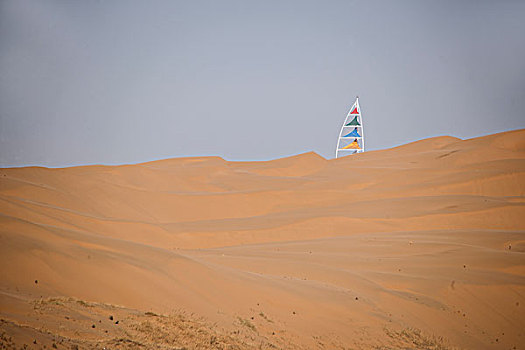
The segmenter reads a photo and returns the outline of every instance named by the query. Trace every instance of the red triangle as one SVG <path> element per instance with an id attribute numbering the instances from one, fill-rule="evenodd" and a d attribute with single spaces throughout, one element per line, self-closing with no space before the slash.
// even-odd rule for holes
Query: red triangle
<path id="1" fill-rule="evenodd" d="M 349 114 L 359 114 L 357 110 L 357 107 L 354 107 L 353 111 Z"/>

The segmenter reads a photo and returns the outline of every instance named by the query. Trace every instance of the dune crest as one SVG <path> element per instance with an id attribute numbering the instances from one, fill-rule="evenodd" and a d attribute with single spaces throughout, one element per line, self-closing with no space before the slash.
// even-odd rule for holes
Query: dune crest
<path id="1" fill-rule="evenodd" d="M 437 348 L 513 348 L 525 343 L 525 154 L 525 129 L 465 140 L 445 136 L 428 139 L 389 149 L 327 160 L 313 152 L 270 161 L 231 162 L 218 157 L 197 157 L 161 160 L 133 165 L 76 167 L 55 169 L 36 167 L 0 169 L 0 334 L 0 344 L 28 344 L 33 340 L 50 348 L 53 342 L 83 348 L 106 345 L 125 349 L 139 341 L 146 349 L 176 341 L 180 346 L 221 348 L 229 344 L 234 348 L 419 348 L 425 342 Z M 161 338 L 179 328 L 181 318 L 201 329 L 205 337 L 186 343 L 183 337 Z M 126 333 L 100 318 L 109 316 L 108 312 L 120 314 Z M 75 324 L 63 318 L 70 314 L 83 321 Z M 125 333 L 131 336 L 121 344 L 114 341 Z"/>

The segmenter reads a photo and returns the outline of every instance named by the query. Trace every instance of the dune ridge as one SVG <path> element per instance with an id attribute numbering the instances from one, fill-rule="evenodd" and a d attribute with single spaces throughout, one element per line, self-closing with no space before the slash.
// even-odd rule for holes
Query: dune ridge
<path id="1" fill-rule="evenodd" d="M 312 152 L 271 161 L 233 162 L 217 157 L 177 158 L 123 166 L 88 166 L 54 169 L 34 167 L 0 169 L 0 329 L 15 339 L 1 344 L 28 344 L 33 336 L 39 345 L 62 341 L 58 346 L 132 348 L 138 341 L 142 347 L 167 346 L 163 340 L 146 336 L 144 323 L 161 335 L 176 332 L 179 314 L 195 314 L 185 320 L 202 328 L 206 338 L 184 343 L 189 334 L 170 340 L 188 348 L 381 348 L 519 348 L 525 341 L 525 129 L 465 140 L 445 136 L 432 138 L 389 149 L 327 160 Z M 115 307 L 125 320 L 120 326 L 107 324 L 101 331 L 81 328 L 94 321 Z M 73 326 L 63 320 L 64 314 L 73 314 L 87 322 Z M 126 341 L 116 342 L 124 326 L 131 336 Z M 87 315 L 79 300 L 95 305 Z M 47 307 L 34 308 L 39 301 Z"/>

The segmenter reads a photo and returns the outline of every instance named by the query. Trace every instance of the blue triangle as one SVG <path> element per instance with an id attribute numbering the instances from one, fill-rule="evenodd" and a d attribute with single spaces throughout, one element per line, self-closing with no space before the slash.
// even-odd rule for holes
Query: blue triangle
<path id="1" fill-rule="evenodd" d="M 356 127 L 353 131 L 344 136 L 345 137 L 361 137 L 358 132 Z"/>

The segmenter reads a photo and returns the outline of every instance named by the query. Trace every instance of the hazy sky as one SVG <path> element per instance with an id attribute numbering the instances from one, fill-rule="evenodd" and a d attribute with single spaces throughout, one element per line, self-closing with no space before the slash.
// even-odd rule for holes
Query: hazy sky
<path id="1" fill-rule="evenodd" d="M 0 166 L 40 165 L 51 166 L 130 163 L 179 156 L 218 155 L 230 160 L 252 160 L 269 159 L 310 151 L 332 158 L 340 126 L 356 95 L 360 96 L 368 150 L 381 149 L 436 135 L 449 135 L 465 138 L 525 127 L 525 1 L 283 1 L 216 1 L 102 1 L 0 0 Z"/>

